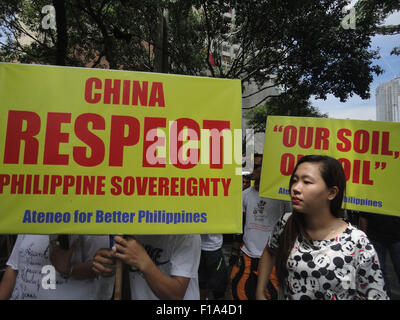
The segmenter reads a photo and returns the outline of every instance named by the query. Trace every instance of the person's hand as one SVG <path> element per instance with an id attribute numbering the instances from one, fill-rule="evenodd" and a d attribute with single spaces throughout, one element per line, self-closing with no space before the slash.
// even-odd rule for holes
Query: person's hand
<path id="1" fill-rule="evenodd" d="M 92 264 L 92 269 L 97 275 L 106 276 L 104 277 L 111 276 L 114 274 L 114 268 L 110 268 L 111 265 L 112 267 L 115 263 L 115 252 L 108 248 L 103 248 L 98 250 L 97 251 L 93 259 Z"/>
<path id="2" fill-rule="evenodd" d="M 234 254 L 232 253 L 229 259 L 229 266 L 231 267 L 238 264 L 239 256 L 236 254 Z"/>
<path id="3" fill-rule="evenodd" d="M 235 265 L 239 265 L 238 264 L 240 253 L 240 249 L 233 247 L 231 251 L 231 255 L 229 259 L 229 266 L 231 267 Z"/>
<path id="4" fill-rule="evenodd" d="M 143 272 L 152 262 L 151 258 L 150 258 L 145 249 L 141 244 L 135 237 L 131 236 L 124 238 L 120 236 L 115 236 L 114 238 L 115 246 L 116 250 L 115 257 L 121 259 L 125 263 L 133 267 L 138 269 Z"/>
<path id="5" fill-rule="evenodd" d="M 68 250 L 62 249 L 59 245 L 58 241 L 54 240 L 50 243 L 51 248 L 50 253 L 50 260 L 52 264 L 59 273 L 63 275 L 70 275 L 72 271 L 72 265 L 71 261 L 72 255 L 74 251 L 76 248 L 78 241 L 78 239 L 74 241 L 72 245 Z"/>

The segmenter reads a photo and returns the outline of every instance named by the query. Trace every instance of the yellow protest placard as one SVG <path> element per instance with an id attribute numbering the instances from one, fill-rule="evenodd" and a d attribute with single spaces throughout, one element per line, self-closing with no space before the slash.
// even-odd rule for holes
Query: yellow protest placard
<path id="1" fill-rule="evenodd" d="M 195 233 L 232 233 L 241 231 L 241 177 L 235 170 L 241 167 L 241 85 L 239 80 L 229 80 L 161 74 L 94 69 L 0 63 L 0 197 L 2 205 L 0 209 L 0 233 L 28 233 L 51 234 L 55 233 L 90 234 L 172 234 Z"/>
<path id="2" fill-rule="evenodd" d="M 298 159 L 305 155 L 316 154 L 329 155 L 337 159 L 342 163 L 346 176 L 347 184 L 343 207 L 352 210 L 371 212 L 400 216 L 400 211 L 397 204 L 398 190 L 395 179 L 400 176 L 400 161 L 399 157 L 400 145 L 400 123 L 352 120 L 341 120 L 316 118 L 269 116 L 267 122 L 260 190 L 261 196 L 285 200 L 290 200 L 288 187 L 290 176 Z"/>

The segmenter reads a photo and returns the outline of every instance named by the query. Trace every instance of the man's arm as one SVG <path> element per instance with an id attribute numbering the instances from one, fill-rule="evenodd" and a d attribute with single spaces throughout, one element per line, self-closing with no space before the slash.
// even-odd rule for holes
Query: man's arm
<path id="1" fill-rule="evenodd" d="M 368 222 L 367 218 L 361 216 L 359 222 L 360 220 L 360 228 L 363 232 L 367 233 L 368 226 Z"/>
<path id="2" fill-rule="evenodd" d="M 160 299 L 172 299 L 176 300 L 183 299 L 190 280 L 190 278 L 178 276 L 170 276 L 161 271 L 154 263 L 147 253 L 143 246 L 133 236 L 126 239 L 117 235 L 114 239 L 116 250 L 115 257 L 120 259 L 125 263 L 140 270 L 143 274 L 146 280 L 148 285 L 155 295 Z"/>
<path id="3" fill-rule="evenodd" d="M 62 276 L 67 277 L 72 277 L 76 279 L 83 279 L 94 278 L 95 274 L 92 269 L 92 261 L 80 262 L 72 264 L 71 259 L 72 259 L 72 255 L 77 246 L 78 240 L 75 240 L 70 249 L 65 250 L 61 248 L 57 242 L 53 240 L 50 244 L 51 248 L 50 255 L 50 260 L 55 268 Z"/>
<path id="4" fill-rule="evenodd" d="M 16 278 L 18 274 L 18 271 L 13 269 L 9 266 L 8 266 L 3 276 L 2 280 L 0 284 L 0 300 L 6 300 L 10 299 L 11 296 L 16 282 Z"/>
<path id="5" fill-rule="evenodd" d="M 160 299 L 182 300 L 184 298 L 188 285 L 190 281 L 190 278 L 178 276 L 169 276 L 164 273 L 150 260 L 149 264 L 145 266 L 141 270 L 149 286 L 155 295 Z"/>
<path id="6" fill-rule="evenodd" d="M 258 277 L 256 291 L 256 299 L 259 300 L 266 300 L 265 292 L 269 279 L 271 273 L 274 265 L 275 263 L 275 256 L 274 256 L 269 252 L 267 248 L 265 248 L 261 257 L 259 261 L 258 270 Z"/>

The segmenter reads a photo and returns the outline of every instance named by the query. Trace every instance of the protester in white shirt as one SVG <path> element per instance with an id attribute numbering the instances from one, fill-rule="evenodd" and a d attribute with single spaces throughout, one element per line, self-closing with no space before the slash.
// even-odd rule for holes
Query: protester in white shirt
<path id="1" fill-rule="evenodd" d="M 43 266 L 50 264 L 49 259 L 49 237 L 46 235 L 18 235 L 18 236 L 11 254 L 7 262 L 7 268 L 0 285 L 0 300 L 4 300 L 8 299 L 15 300 L 31 300 L 38 299 L 38 293 L 41 286 L 42 276 L 41 271 Z"/>
<path id="2" fill-rule="evenodd" d="M 103 296 L 98 291 L 98 286 L 96 276 L 92 269 L 92 260 L 97 250 L 109 245 L 109 236 L 81 235 L 69 235 L 69 250 L 62 249 L 56 241 L 50 241 L 50 260 L 57 272 L 57 280 L 58 284 L 55 290 L 45 289 L 41 287 L 39 291 L 39 299 L 48 300 L 46 299 L 57 300 L 93 300 Z"/>
<path id="3" fill-rule="evenodd" d="M 69 236 L 70 246 L 69 250 L 60 249 L 55 240 L 51 245 L 48 235 L 18 235 L 15 245 L 7 263 L 8 268 L 0 286 L 0 299 L 25 300 L 29 299 L 48 300 L 55 300 L 59 299 L 72 300 L 89 300 L 98 298 L 100 294 L 96 291 L 97 285 L 94 272 L 91 269 L 91 259 L 96 251 L 100 248 L 108 245 L 108 236 L 79 236 L 77 235 Z M 52 264 L 50 257 L 51 249 L 55 263 L 54 286 L 50 286 L 51 275 L 50 275 Z M 43 274 L 41 270 L 46 266 L 51 267 L 46 269 Z"/>
<path id="4" fill-rule="evenodd" d="M 115 246 L 115 252 L 110 249 L 102 249 L 97 251 L 93 261 L 93 269 L 99 276 L 108 276 L 112 274 L 114 270 L 108 266 L 115 264 L 115 259 L 120 259 L 130 267 L 129 273 L 129 277 L 131 292 L 131 299 L 136 300 L 171 299 L 178 300 L 182 299 L 189 300 L 199 300 L 198 270 L 201 244 L 200 235 L 141 235 L 139 236 L 127 236 L 126 238 L 119 236 L 114 236 Z"/>
<path id="5" fill-rule="evenodd" d="M 254 182 L 254 186 L 246 189 L 242 193 L 242 203 L 244 218 L 244 227 L 242 239 L 236 239 L 233 244 L 232 253 L 236 259 L 231 259 L 233 265 L 230 277 L 231 285 L 231 298 L 234 300 L 254 300 L 256 296 L 257 275 L 258 263 L 261 256 L 275 225 L 279 219 L 284 213 L 287 206 L 284 201 L 274 199 L 264 198 L 259 196 L 259 189 L 261 173 L 262 155 L 256 154 L 254 157 L 254 168 L 251 177 Z M 271 299 L 277 299 L 278 295 L 278 289 L 276 275 L 273 271 L 266 294 Z"/>

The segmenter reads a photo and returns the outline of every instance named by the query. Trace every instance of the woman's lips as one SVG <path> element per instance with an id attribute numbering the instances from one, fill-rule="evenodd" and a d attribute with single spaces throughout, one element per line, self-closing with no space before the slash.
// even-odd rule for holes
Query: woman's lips
<path id="1" fill-rule="evenodd" d="M 292 203 L 296 205 L 300 203 L 301 200 L 297 198 L 292 198 Z"/>

